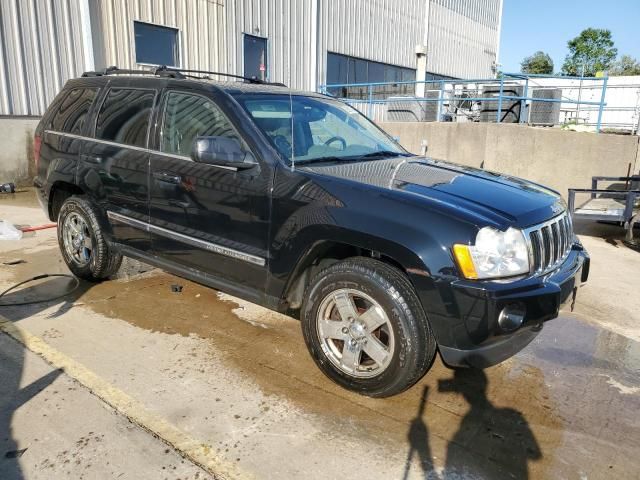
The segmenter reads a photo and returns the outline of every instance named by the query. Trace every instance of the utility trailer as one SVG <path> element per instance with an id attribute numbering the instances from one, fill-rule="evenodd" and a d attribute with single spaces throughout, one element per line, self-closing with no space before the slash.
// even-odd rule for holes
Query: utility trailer
<path id="1" fill-rule="evenodd" d="M 640 174 L 627 177 L 616 177 L 596 176 L 592 177 L 592 184 L 590 189 L 569 189 L 569 210 L 573 218 L 585 219 L 598 221 L 618 223 L 624 227 L 626 231 L 625 244 L 631 248 L 640 250 L 640 239 L 633 239 L 633 229 L 635 224 L 640 225 Z M 607 189 L 598 188 L 598 182 L 625 182 L 611 185 Z M 586 200 L 577 201 L 576 197 L 581 194 L 589 195 Z"/>

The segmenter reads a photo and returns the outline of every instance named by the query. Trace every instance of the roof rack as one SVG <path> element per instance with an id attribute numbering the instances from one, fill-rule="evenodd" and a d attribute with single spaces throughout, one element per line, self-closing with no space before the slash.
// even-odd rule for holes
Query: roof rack
<path id="1" fill-rule="evenodd" d="M 161 76 L 173 78 L 187 78 L 178 72 L 167 72 L 165 67 L 160 67 L 154 70 L 144 70 L 122 69 L 115 66 L 111 66 L 99 71 L 91 71 L 82 73 L 82 77 L 94 77 L 110 75 L 148 75 Z"/>
<path id="2" fill-rule="evenodd" d="M 202 70 L 186 69 L 181 69 L 169 67 L 163 65 L 158 67 L 153 70 L 143 70 L 121 69 L 116 66 L 111 66 L 99 71 L 84 72 L 81 77 L 94 77 L 110 75 L 151 75 L 163 77 L 184 79 L 188 77 L 193 78 L 201 78 L 189 74 L 196 74 L 215 75 L 243 80 L 249 83 L 258 84 L 265 84 L 283 86 L 287 86 L 282 83 L 273 83 L 264 81 L 256 78 L 226 73 Z"/>
<path id="3" fill-rule="evenodd" d="M 203 70 L 185 69 L 181 69 L 163 66 L 161 66 L 156 69 L 156 72 L 175 72 L 183 74 L 190 74 L 197 73 L 195 74 L 215 75 L 239 79 L 246 81 L 250 83 L 260 84 L 264 84 L 269 83 L 262 80 L 252 77 L 247 77 L 239 75 L 219 72 L 209 71 Z"/>

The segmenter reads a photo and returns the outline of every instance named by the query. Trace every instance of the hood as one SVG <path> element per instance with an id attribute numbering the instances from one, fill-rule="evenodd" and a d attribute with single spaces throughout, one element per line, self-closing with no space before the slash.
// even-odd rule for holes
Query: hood
<path id="1" fill-rule="evenodd" d="M 557 192 L 537 184 L 517 178 L 482 170 L 421 157 L 399 157 L 387 159 L 357 162 L 334 163 L 303 166 L 302 170 L 326 176 L 335 177 L 392 191 L 419 197 L 434 204 L 444 204 L 456 210 L 460 210 L 483 219 L 505 228 L 509 226 L 524 227 L 543 222 L 561 213 L 565 208 L 564 202 Z"/>

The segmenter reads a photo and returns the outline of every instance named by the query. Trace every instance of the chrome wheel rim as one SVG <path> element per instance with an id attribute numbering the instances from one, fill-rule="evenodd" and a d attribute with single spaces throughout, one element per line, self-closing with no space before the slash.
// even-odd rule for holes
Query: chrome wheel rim
<path id="1" fill-rule="evenodd" d="M 93 243 L 88 225 L 84 219 L 78 213 L 72 213 L 67 216 L 62 227 L 62 234 L 64 247 L 68 256 L 73 262 L 79 266 L 86 266 L 91 260 L 93 249 Z"/>
<path id="2" fill-rule="evenodd" d="M 348 375 L 359 378 L 366 378 L 378 375 L 387 369 L 393 357 L 394 349 L 394 335 L 391 323 L 386 313 L 379 303 L 365 293 L 355 289 L 338 289 L 326 296 L 321 303 L 316 318 L 318 337 L 324 353 L 334 366 Z"/>

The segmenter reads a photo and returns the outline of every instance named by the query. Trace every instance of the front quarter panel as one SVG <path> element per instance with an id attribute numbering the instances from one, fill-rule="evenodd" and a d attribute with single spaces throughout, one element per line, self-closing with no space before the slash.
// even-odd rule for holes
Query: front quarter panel
<path id="1" fill-rule="evenodd" d="M 451 251 L 452 243 L 468 243 L 478 230 L 476 226 L 427 207 L 408 196 L 342 180 L 280 168 L 276 174 L 273 195 L 273 211 L 270 256 L 270 271 L 269 294 L 282 297 L 292 274 L 318 242 L 326 241 L 346 244 L 377 252 L 392 259 L 404 268 L 417 291 L 439 342 L 450 343 L 450 332 L 461 319 L 451 293 L 450 283 L 459 277 Z"/>

